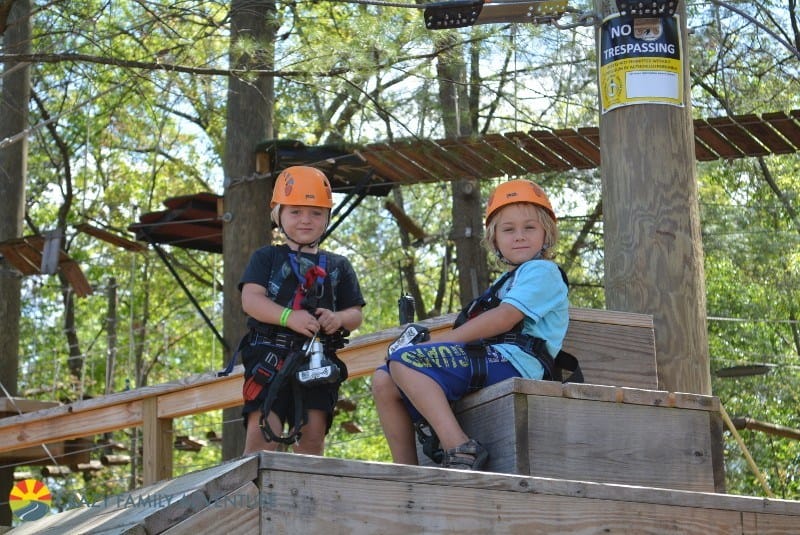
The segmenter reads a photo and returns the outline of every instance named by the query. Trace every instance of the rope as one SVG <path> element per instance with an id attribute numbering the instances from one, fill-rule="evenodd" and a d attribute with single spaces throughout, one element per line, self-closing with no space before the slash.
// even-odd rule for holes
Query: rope
<path id="1" fill-rule="evenodd" d="M 720 404 L 720 412 L 725 423 L 728 428 L 733 435 L 736 441 L 743 453 L 752 471 L 753 471 L 766 494 L 770 498 L 776 498 L 767 483 L 766 480 L 753 459 L 750 453 L 727 413 L 721 402 Z"/>

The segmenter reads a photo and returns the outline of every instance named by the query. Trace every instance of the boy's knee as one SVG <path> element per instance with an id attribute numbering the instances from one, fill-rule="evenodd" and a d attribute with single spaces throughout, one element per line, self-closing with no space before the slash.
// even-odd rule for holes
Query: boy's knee
<path id="1" fill-rule="evenodd" d="M 325 434 L 318 435 L 313 433 L 304 433 L 296 444 L 291 449 L 296 453 L 301 453 L 315 455 L 322 455 L 325 443 Z"/>
<path id="2" fill-rule="evenodd" d="M 382 397 L 390 394 L 397 389 L 390 375 L 382 370 L 377 370 L 374 374 L 372 380 L 372 392 L 375 397 Z"/>

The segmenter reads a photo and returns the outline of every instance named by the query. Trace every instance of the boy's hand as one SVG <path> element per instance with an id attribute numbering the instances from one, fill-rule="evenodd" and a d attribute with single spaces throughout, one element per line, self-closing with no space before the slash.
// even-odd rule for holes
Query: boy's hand
<path id="1" fill-rule="evenodd" d="M 333 334 L 339 331 L 343 327 L 342 322 L 338 315 L 334 312 L 330 310 L 322 308 L 317 308 L 315 311 L 316 318 L 319 324 L 319 326 L 325 334 Z"/>
<path id="2" fill-rule="evenodd" d="M 396 340 L 388 346 L 387 353 L 387 360 L 389 355 L 398 349 L 406 346 L 424 342 L 430 340 L 430 330 L 423 326 L 416 324 L 409 324 Z"/>
<path id="3" fill-rule="evenodd" d="M 292 330 L 309 338 L 313 337 L 320 330 L 320 323 L 316 317 L 315 317 L 307 311 L 302 309 L 300 310 L 293 310 L 288 318 L 287 325 Z"/>

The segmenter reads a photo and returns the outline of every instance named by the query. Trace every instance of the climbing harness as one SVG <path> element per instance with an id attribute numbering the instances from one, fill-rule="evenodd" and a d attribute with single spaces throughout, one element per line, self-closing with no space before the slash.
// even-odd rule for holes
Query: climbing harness
<path id="1" fill-rule="evenodd" d="M 485 357 L 486 346 L 498 344 L 515 344 L 527 353 L 535 357 L 542 365 L 544 369 L 543 379 L 564 382 L 583 383 L 584 378 L 576 357 L 562 349 L 554 358 L 548 351 L 545 340 L 521 333 L 523 322 L 519 322 L 512 330 L 506 333 L 483 339 L 466 345 L 466 351 L 472 365 L 473 375 L 470 386 L 470 391 L 478 390 L 484 386 L 486 377 L 486 368 Z M 499 290 L 506 282 L 513 272 L 507 272 L 483 294 L 468 304 L 459 314 L 454 323 L 454 328 L 459 326 L 482 313 L 499 306 L 501 300 L 498 296 Z M 565 284 L 569 284 L 565 273 L 559 266 L 559 271 Z M 570 375 L 565 378 L 563 371 L 570 371 Z"/>
<path id="2" fill-rule="evenodd" d="M 518 322 L 510 332 L 479 340 L 465 345 L 465 350 L 470 361 L 472 373 L 468 392 L 474 392 L 484 387 L 487 375 L 486 346 L 497 344 L 514 344 L 539 361 L 544 369 L 543 379 L 564 382 L 583 383 L 584 378 L 576 357 L 562 349 L 555 358 L 550 355 L 544 339 L 521 333 L 522 322 Z M 498 306 L 502 302 L 497 293 L 513 273 L 507 272 L 485 292 L 462 309 L 454 323 L 455 328 L 481 314 Z M 423 419 L 415 423 L 415 429 L 418 441 L 422 447 L 423 453 L 437 464 L 442 464 L 448 454 L 442 449 L 437 435 L 428 422 Z M 569 284 L 565 272 L 559 267 L 564 284 Z M 572 372 L 565 380 L 563 370 Z"/>
<path id="3" fill-rule="evenodd" d="M 345 346 L 349 332 L 343 329 L 336 333 L 328 335 L 316 334 L 309 339 L 285 327 L 254 322 L 250 323 L 250 331 L 243 337 L 225 369 L 216 375 L 225 377 L 231 373 L 239 354 L 245 355 L 249 348 L 258 351 L 251 368 L 246 370 L 243 394 L 245 402 L 256 400 L 267 388 L 267 394 L 260 407 L 261 413 L 259 424 L 266 441 L 290 444 L 297 442 L 301 435 L 300 430 L 308 421 L 307 411 L 304 406 L 304 389 L 318 385 L 343 381 L 346 377 L 346 367 L 335 355 L 335 351 Z M 291 303 L 291 310 L 306 310 L 313 314 L 318 307 L 333 308 L 332 288 L 327 276 L 327 256 L 321 253 L 315 263 L 302 275 L 296 253 L 289 251 L 288 256 L 292 274 L 284 279 L 275 299 L 277 303 Z M 267 421 L 268 416 L 277 397 L 288 383 L 294 400 L 294 415 L 292 429 L 286 434 L 279 435 L 273 432 Z M 272 266 L 281 267 L 279 248 L 288 246 L 282 245 L 271 248 Z"/>
<path id="4" fill-rule="evenodd" d="M 325 295 L 324 287 L 324 283 L 326 276 L 327 256 L 322 253 L 319 257 L 319 264 L 315 265 L 308 269 L 304 276 L 300 271 L 296 253 L 290 251 L 289 256 L 289 261 L 293 272 L 297 278 L 298 284 L 295 290 L 291 308 L 295 310 L 306 309 L 312 312 L 318 307 L 318 302 Z"/>

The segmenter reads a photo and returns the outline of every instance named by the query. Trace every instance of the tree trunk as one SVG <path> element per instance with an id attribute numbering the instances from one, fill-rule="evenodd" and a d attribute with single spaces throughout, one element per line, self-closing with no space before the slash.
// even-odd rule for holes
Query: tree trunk
<path id="1" fill-rule="evenodd" d="M 456 248 L 456 264 L 458 268 L 459 294 L 462 307 L 479 295 L 489 284 L 489 277 L 485 251 L 480 244 L 483 228 L 480 188 L 476 177 L 468 177 L 452 183 L 452 232 L 451 236 Z M 439 84 L 439 98 L 442 111 L 446 138 L 472 135 L 472 122 L 469 113 L 469 101 L 466 89 L 466 71 L 463 59 L 459 55 L 463 48 L 453 46 L 450 52 L 439 55 L 437 68 Z M 448 36 L 438 43 L 440 48 L 451 48 L 453 36 Z"/>
<path id="2" fill-rule="evenodd" d="M 270 241 L 269 203 L 273 180 L 247 180 L 255 175 L 255 148 L 262 140 L 272 138 L 274 79 L 270 76 L 258 75 L 245 78 L 230 77 L 227 104 L 226 151 L 224 159 L 225 179 L 224 210 L 227 217 L 223 232 L 224 281 L 223 323 L 224 335 L 228 348 L 224 353 L 226 364 L 245 331 L 246 318 L 242 310 L 238 283 L 252 251 Z M 230 62 L 232 68 L 271 70 L 273 65 L 274 26 L 275 4 L 270 0 L 233 0 L 231 7 L 231 43 Z M 223 410 L 223 460 L 240 456 L 244 446 L 244 431 L 239 408 Z M 256 51 L 249 55 L 237 51 L 237 43 L 244 39 L 256 43 Z"/>
<path id="3" fill-rule="evenodd" d="M 0 381 L 11 396 L 17 395 L 17 376 L 19 360 L 19 336 L 21 279 L 19 273 L 0 257 L 0 323 L 3 327 L 0 331 Z M 25 187 L 27 168 L 27 137 L 0 149 L 0 165 L 3 175 L 0 179 L 0 241 L 22 237 L 25 205 Z M 28 104 L 30 97 L 30 74 L 28 65 L 11 63 L 5 64 L 0 95 L 0 142 L 25 130 L 28 126 Z M 4 53 L 13 54 L 30 54 L 31 29 L 30 20 L 31 12 L 29 0 L 15 0 L 8 17 L 8 26 L 2 36 Z M 0 468 L 0 497 L 8 497 L 13 484 L 13 467 Z M 10 507 L 0 507 L 0 525 L 10 526 L 12 521 Z"/>
<path id="4" fill-rule="evenodd" d="M 705 285 L 694 150 L 694 139 L 690 96 L 685 5 L 679 3 L 681 46 L 679 70 L 683 72 L 683 107 L 649 103 L 624 105 L 600 115 L 601 172 L 603 187 L 605 293 L 607 309 L 653 314 L 654 318 L 659 385 L 663 390 L 711 394 L 706 318 Z M 617 11 L 598 0 L 598 9 L 605 15 Z"/>

